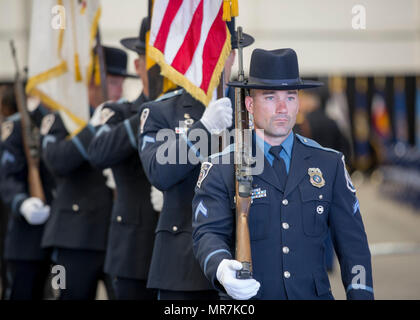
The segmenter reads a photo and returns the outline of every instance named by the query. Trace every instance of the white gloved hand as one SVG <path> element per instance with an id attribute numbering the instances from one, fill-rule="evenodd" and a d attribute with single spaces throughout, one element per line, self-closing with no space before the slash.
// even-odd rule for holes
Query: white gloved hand
<path id="1" fill-rule="evenodd" d="M 218 134 L 225 129 L 232 125 L 232 107 L 231 100 L 226 97 L 213 101 L 212 101 L 206 109 L 201 119 L 200 119 L 203 124 L 208 131 L 212 134 Z"/>
<path id="2" fill-rule="evenodd" d="M 50 213 L 50 206 L 46 205 L 38 198 L 34 197 L 30 197 L 23 201 L 20 207 L 20 211 L 28 223 L 32 225 L 37 225 L 44 224 L 49 217 Z"/>
<path id="3" fill-rule="evenodd" d="M 153 207 L 154 210 L 159 212 L 162 210 L 163 204 L 163 192 L 162 192 L 153 186 L 151 188 L 151 195 L 150 193 L 151 199 L 151 203 Z"/>
<path id="4" fill-rule="evenodd" d="M 89 124 L 93 126 L 94 127 L 98 126 L 102 124 L 102 119 L 101 114 L 103 107 L 105 104 L 106 103 L 102 103 L 102 104 L 95 108 L 95 109 L 92 116 L 89 121 Z"/>
<path id="5" fill-rule="evenodd" d="M 260 287 L 260 283 L 254 279 L 236 279 L 236 271 L 242 269 L 242 265 L 238 260 L 233 260 L 223 259 L 219 265 L 217 269 L 216 276 L 219 282 L 223 285 L 228 295 L 237 300 L 247 300 L 256 295 Z"/>

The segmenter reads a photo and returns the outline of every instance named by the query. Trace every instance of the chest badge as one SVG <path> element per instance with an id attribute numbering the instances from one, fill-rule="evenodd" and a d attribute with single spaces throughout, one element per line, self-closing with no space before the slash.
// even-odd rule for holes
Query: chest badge
<path id="1" fill-rule="evenodd" d="M 318 168 L 309 168 L 308 170 L 308 174 L 310 177 L 310 183 L 314 186 L 320 188 L 324 186 L 325 185 L 325 181 L 322 174 L 321 170 Z"/>
<path id="2" fill-rule="evenodd" d="M 267 194 L 266 190 L 261 190 L 261 188 L 254 188 L 256 189 L 252 189 L 251 198 L 251 203 L 252 203 L 254 199 L 263 198 L 267 196 Z"/>

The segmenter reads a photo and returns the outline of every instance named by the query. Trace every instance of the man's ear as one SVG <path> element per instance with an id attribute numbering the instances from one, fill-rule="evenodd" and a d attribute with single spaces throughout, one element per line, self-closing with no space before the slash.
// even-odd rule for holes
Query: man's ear
<path id="1" fill-rule="evenodd" d="M 245 105 L 248 112 L 252 114 L 254 113 L 254 107 L 253 98 L 251 96 L 247 95 L 246 97 L 245 95 Z"/>
<path id="2" fill-rule="evenodd" d="M 135 70 L 137 70 L 135 71 L 139 70 L 140 63 L 140 59 L 138 58 L 137 57 L 134 61 Z"/>

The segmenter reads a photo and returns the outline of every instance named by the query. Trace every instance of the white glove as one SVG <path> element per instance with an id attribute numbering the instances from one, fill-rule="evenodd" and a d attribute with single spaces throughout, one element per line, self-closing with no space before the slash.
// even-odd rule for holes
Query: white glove
<path id="1" fill-rule="evenodd" d="M 206 109 L 201 119 L 200 119 L 203 124 L 208 131 L 212 134 L 218 134 L 225 129 L 232 125 L 232 109 L 231 100 L 226 97 L 213 101 L 212 101 Z"/>
<path id="2" fill-rule="evenodd" d="M 163 204 L 163 192 L 162 192 L 153 186 L 151 188 L 151 195 L 150 193 L 151 199 L 151 203 L 155 211 L 159 212 L 162 210 Z"/>
<path id="3" fill-rule="evenodd" d="M 20 209 L 21 213 L 29 224 L 34 225 L 39 225 L 44 224 L 49 217 L 50 213 L 50 206 L 46 205 L 38 198 L 34 197 L 30 197 L 22 202 Z"/>
<path id="4" fill-rule="evenodd" d="M 111 169 L 109 168 L 102 170 L 102 173 L 106 179 L 106 187 L 107 185 L 110 189 L 114 190 L 116 189 L 116 185 L 114 177 Z"/>
<path id="5" fill-rule="evenodd" d="M 242 265 L 238 260 L 233 260 L 223 259 L 219 265 L 217 269 L 216 276 L 218 280 L 224 287 L 228 295 L 237 300 L 247 300 L 256 295 L 260 287 L 260 283 L 254 279 L 236 279 L 236 271 L 242 269 Z"/>
<path id="6" fill-rule="evenodd" d="M 90 120 L 89 119 L 89 124 L 93 126 L 94 127 L 98 126 L 102 124 L 102 119 L 101 114 L 103 107 L 105 104 L 106 103 L 102 103 L 102 104 L 97 107 L 96 107 Z"/>

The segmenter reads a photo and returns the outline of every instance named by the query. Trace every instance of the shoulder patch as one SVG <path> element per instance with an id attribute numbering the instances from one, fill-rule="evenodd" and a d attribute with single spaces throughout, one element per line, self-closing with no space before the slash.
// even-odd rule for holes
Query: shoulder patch
<path id="1" fill-rule="evenodd" d="M 341 158 L 341 159 L 343 163 L 344 173 L 346 180 L 346 185 L 349 190 L 353 193 L 356 193 L 356 190 L 351 180 L 351 178 L 346 168 L 345 159 L 344 154 Z"/>
<path id="2" fill-rule="evenodd" d="M 40 132 L 41 135 L 47 135 L 50 130 L 52 126 L 55 121 L 55 114 L 51 114 L 53 113 L 46 115 L 42 120 Z"/>
<path id="3" fill-rule="evenodd" d="M 149 115 L 150 111 L 150 109 L 149 108 L 145 108 L 142 112 L 140 116 L 140 125 L 139 130 L 140 134 L 142 134 L 144 130 L 144 126 L 147 119 Z"/>
<path id="4" fill-rule="evenodd" d="M 197 187 L 200 188 L 202 183 L 207 176 L 210 170 L 213 165 L 212 163 L 208 162 L 203 162 L 201 166 L 200 174 L 197 183 Z"/>
<path id="5" fill-rule="evenodd" d="M 304 145 L 315 148 L 336 153 L 340 153 L 337 150 L 329 148 L 326 148 L 322 146 L 317 142 L 316 141 L 302 136 L 298 134 L 296 134 L 296 136 Z"/>
<path id="6" fill-rule="evenodd" d="M 112 109 L 104 107 L 105 108 L 102 108 L 100 115 L 100 125 L 104 125 L 115 113 Z"/>
<path id="7" fill-rule="evenodd" d="M 1 127 L 1 140 L 4 141 L 8 138 L 13 131 L 14 126 L 14 122 L 12 121 L 6 121 L 5 123 L 4 121 Z"/>

